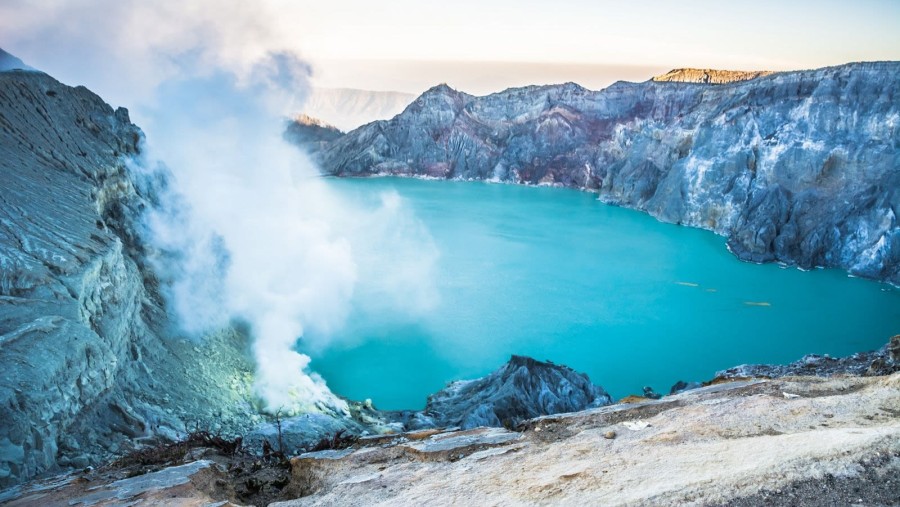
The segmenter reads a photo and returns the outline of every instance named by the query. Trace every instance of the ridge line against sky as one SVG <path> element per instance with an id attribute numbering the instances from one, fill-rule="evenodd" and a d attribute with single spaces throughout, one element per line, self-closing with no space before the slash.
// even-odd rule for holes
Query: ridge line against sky
<path id="1" fill-rule="evenodd" d="M 178 49 L 195 45 L 194 39 L 215 34 L 216 58 L 243 67 L 263 50 L 294 52 L 312 65 L 314 86 L 418 93 L 442 81 L 460 90 L 480 95 L 515 86 L 573 81 L 594 90 L 618 80 L 642 81 L 673 68 L 690 67 L 742 70 L 791 70 L 816 68 L 855 61 L 900 60 L 900 0 L 815 0 L 732 2 L 701 0 L 624 2 L 608 0 L 459 0 L 451 5 L 437 0 L 395 0 L 374 5 L 367 1 L 263 0 L 254 3 L 231 0 L 160 1 L 145 3 L 134 1 L 5 0 L 0 6 L 0 46 L 29 63 L 73 84 L 91 85 L 117 72 L 99 68 L 112 60 L 95 55 L 112 52 L 117 63 L 163 52 L 174 58 L 185 57 Z M 138 62 L 117 74 L 133 71 L 141 77 L 130 86 L 140 88 L 139 80 L 154 76 Z M 153 65 L 167 65 L 166 58 Z"/>

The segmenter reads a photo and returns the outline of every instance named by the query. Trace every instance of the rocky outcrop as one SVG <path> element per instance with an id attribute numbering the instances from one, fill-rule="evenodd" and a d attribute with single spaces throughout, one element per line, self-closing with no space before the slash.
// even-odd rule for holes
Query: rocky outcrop
<path id="1" fill-rule="evenodd" d="M 284 133 L 284 138 L 288 141 L 302 148 L 310 153 L 315 153 L 325 148 L 329 144 L 341 137 L 343 133 L 335 127 L 315 118 L 308 116 L 303 113 L 288 121 Z"/>
<path id="2" fill-rule="evenodd" d="M 900 371 L 900 335 L 896 335 L 890 339 L 888 343 L 877 351 L 856 353 L 850 356 L 839 358 L 835 358 L 825 355 L 809 354 L 797 361 L 784 365 L 752 364 L 741 365 L 717 372 L 715 378 L 719 380 L 724 379 L 755 378 L 776 378 L 790 376 L 811 376 L 826 377 L 842 375 L 870 376 L 889 375 Z"/>
<path id="3" fill-rule="evenodd" d="M 652 80 L 658 82 L 676 82 L 691 83 L 714 84 L 725 84 L 742 81 L 746 81 L 773 74 L 771 71 L 735 71 L 711 69 L 681 68 L 674 69 L 662 75 L 653 77 Z"/>
<path id="4" fill-rule="evenodd" d="M 478 98 L 441 85 L 428 90 L 395 118 L 366 125 L 334 141 L 318 157 L 325 172 L 343 177 L 379 174 L 410 175 L 577 187 L 596 191 L 604 201 L 645 211 L 663 221 L 705 228 L 727 237 L 729 248 L 741 259 L 757 262 L 777 261 L 806 268 L 822 266 L 843 268 L 856 275 L 900 284 L 900 228 L 896 219 L 900 203 L 900 78 L 900 62 L 855 63 L 811 71 L 783 72 L 746 81 L 714 86 L 672 82 L 617 83 L 601 91 L 589 91 L 575 84 L 517 88 Z"/>
<path id="5" fill-rule="evenodd" d="M 450 382 L 447 387 L 429 396 L 424 411 L 379 411 L 369 403 L 348 401 L 350 417 L 336 417 L 320 414 L 305 414 L 285 419 L 280 423 L 280 436 L 278 424 L 270 422 L 261 424 L 244 436 L 245 446 L 256 451 L 262 449 L 264 440 L 273 444 L 280 440 L 286 452 L 300 453 L 337 434 L 361 436 L 440 428 L 515 427 L 521 422 L 538 416 L 578 411 L 610 404 L 613 400 L 602 388 L 591 383 L 588 377 L 565 366 L 521 356 L 512 356 L 508 362 L 490 374 L 477 379 Z"/>
<path id="6" fill-rule="evenodd" d="M 488 375 L 479 379 L 452 382 L 444 389 L 430 396 L 423 411 L 412 413 L 398 413 L 406 429 L 416 429 L 436 427 L 459 427 L 465 429 L 482 426 L 505 427 L 514 427 L 522 421 L 543 415 L 577 411 L 610 404 L 612 399 L 602 388 L 591 383 L 587 376 L 565 366 L 514 355 L 505 365 Z"/>
<path id="7" fill-rule="evenodd" d="M 396 425 L 377 434 L 351 437 L 367 424 L 383 423 L 382 415 L 364 403 L 355 405 L 357 427 L 323 415 L 311 414 L 282 421 L 285 452 L 293 456 L 288 477 L 284 455 L 255 449 L 256 455 L 234 450 L 234 443 L 207 438 L 157 448 L 103 467 L 32 483 L 0 492 L 0 502 L 23 506 L 86 503 L 113 505 L 137 499 L 189 505 L 218 502 L 265 504 L 284 499 L 286 505 L 332 505 L 432 503 L 563 503 L 620 505 L 816 505 L 861 502 L 894 505 L 900 482 L 900 429 L 896 417 L 900 410 L 900 335 L 876 352 L 835 360 L 831 367 L 808 368 L 809 360 L 751 371 L 741 366 L 742 376 L 720 376 L 706 385 L 681 385 L 679 393 L 659 399 L 636 398 L 615 404 L 597 387 L 566 367 L 514 356 L 507 365 L 479 380 L 454 383 L 430 398 L 426 410 L 416 414 L 420 422 L 430 418 L 429 430 Z M 466 428 L 465 414 L 485 414 L 489 426 L 497 426 L 511 406 L 515 416 L 531 411 L 560 412 L 504 424 L 511 429 L 492 427 Z M 309 452 L 292 440 L 318 426 L 336 433 L 321 441 Z M 246 435 L 250 440 L 263 438 L 280 446 L 281 435 L 272 427 Z M 874 362 L 858 376 L 861 356 Z M 583 400 L 562 408 L 566 396 Z M 431 428 L 443 416 L 443 427 Z"/>
<path id="8" fill-rule="evenodd" d="M 124 161 L 139 152 L 142 135 L 124 108 L 114 109 L 84 87 L 71 88 L 40 72 L 0 71 L 0 233 L 0 417 L 0 489 L 57 467 L 81 467 L 121 452 L 138 443 L 178 437 L 189 423 L 237 429 L 251 423 L 252 408 L 248 403 L 253 365 L 245 358 L 246 337 L 234 330 L 224 330 L 200 344 L 173 337 L 153 273 L 145 268 L 139 232 L 141 211 L 154 202 L 153 189 L 134 180 Z"/>

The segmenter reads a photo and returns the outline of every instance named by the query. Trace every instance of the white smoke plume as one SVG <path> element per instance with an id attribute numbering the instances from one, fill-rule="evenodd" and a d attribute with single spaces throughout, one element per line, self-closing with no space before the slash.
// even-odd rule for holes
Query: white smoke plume
<path id="1" fill-rule="evenodd" d="M 431 271 L 438 252 L 428 235 L 396 195 L 384 195 L 376 208 L 344 200 L 301 152 L 282 141 L 283 117 L 301 107 L 310 70 L 291 48 L 281 6 L 272 2 L 140 2 L 132 0 L 99 0 L 91 2 L 6 2 L 0 9 L 0 44 L 29 63 L 71 83 L 83 83 L 105 96 L 124 101 L 148 136 L 144 156 L 130 165 L 135 173 L 154 178 L 167 166 L 172 174 L 170 189 L 162 193 L 162 207 L 147 214 L 148 236 L 160 254 L 152 260 L 165 283 L 170 306 L 186 334 L 198 335 L 237 320 L 247 323 L 253 335 L 253 351 L 257 364 L 256 390 L 269 410 L 302 411 L 325 407 L 345 409 L 319 376 L 308 371 L 309 357 L 294 351 L 296 341 L 308 333 L 327 337 L 341 327 L 354 307 L 412 317 L 433 307 L 437 301 Z"/>

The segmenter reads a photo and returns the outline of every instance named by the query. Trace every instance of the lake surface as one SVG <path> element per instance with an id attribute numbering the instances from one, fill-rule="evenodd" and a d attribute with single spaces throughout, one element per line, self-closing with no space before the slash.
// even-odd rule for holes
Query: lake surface
<path id="1" fill-rule="evenodd" d="M 369 398 L 381 409 L 421 409 L 428 394 L 442 389 L 449 380 L 475 378 L 495 370 L 514 353 L 553 361 L 584 372 L 616 398 L 639 392 L 648 385 L 665 394 L 677 380 L 709 380 L 717 370 L 744 363 L 780 363 L 793 361 L 808 353 L 839 355 L 878 348 L 900 330 L 900 291 L 886 284 L 848 277 L 842 270 L 802 271 L 773 264 L 758 265 L 741 262 L 726 250 L 724 238 L 707 231 L 661 223 L 644 213 L 602 204 L 591 194 L 572 190 L 482 183 L 380 178 L 363 180 L 333 180 L 333 186 L 356 202 L 376 202 L 380 192 L 395 191 L 428 229 L 439 251 L 436 284 L 440 299 L 436 309 L 421 318 L 389 324 L 357 312 L 328 347 L 301 350 L 313 356 L 312 369 L 322 375 L 335 393 L 357 400 Z"/>

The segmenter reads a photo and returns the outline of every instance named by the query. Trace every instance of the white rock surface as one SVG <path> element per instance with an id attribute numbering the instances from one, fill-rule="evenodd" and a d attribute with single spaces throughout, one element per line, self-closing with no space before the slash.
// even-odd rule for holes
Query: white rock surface
<path id="1" fill-rule="evenodd" d="M 471 432 L 457 449 L 447 448 L 439 459 L 409 449 L 409 444 L 360 450 L 338 459 L 294 459 L 294 486 L 306 488 L 306 496 L 276 506 L 347 505 L 705 505 L 744 501 L 754 504 L 801 505 L 846 504 L 859 498 L 870 504 L 900 502 L 900 440 L 900 373 L 889 377 L 829 379 L 797 378 L 718 385 L 635 405 L 615 405 L 562 416 L 550 416 L 533 420 L 524 434 L 507 442 L 485 441 L 480 451 Z M 641 431 L 622 431 L 612 440 L 603 437 L 609 429 L 641 421 Z M 453 441 L 453 435 L 435 435 L 424 441 Z M 800 398 L 785 399 L 781 392 L 795 392 Z M 810 480 L 816 486 L 804 490 Z M 866 477 L 880 477 L 880 483 Z"/>

